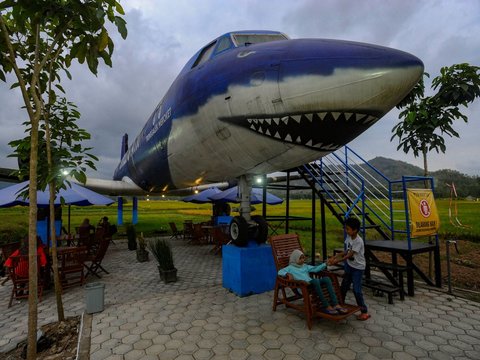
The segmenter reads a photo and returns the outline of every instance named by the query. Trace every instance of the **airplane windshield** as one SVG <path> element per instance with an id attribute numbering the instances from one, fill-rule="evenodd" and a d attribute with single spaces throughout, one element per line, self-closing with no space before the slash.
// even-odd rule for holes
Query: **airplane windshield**
<path id="1" fill-rule="evenodd" d="M 231 34 L 235 42 L 237 47 L 242 46 L 246 46 L 259 43 L 269 42 L 283 40 L 287 40 L 284 34 Z"/>

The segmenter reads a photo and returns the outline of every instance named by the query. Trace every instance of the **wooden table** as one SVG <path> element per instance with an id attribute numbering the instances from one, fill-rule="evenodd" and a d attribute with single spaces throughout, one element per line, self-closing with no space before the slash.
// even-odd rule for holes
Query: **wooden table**
<path id="1" fill-rule="evenodd" d="M 83 246 L 77 247 L 70 246 L 66 247 L 58 247 L 57 250 L 58 267 L 61 283 L 63 289 L 76 285 L 82 286 L 85 282 L 84 263 L 87 256 L 87 247 Z"/>
<path id="2" fill-rule="evenodd" d="M 410 296 L 414 296 L 414 270 L 428 285 L 441 287 L 441 271 L 439 246 L 434 244 L 415 242 L 411 242 L 410 249 L 408 245 L 408 241 L 400 240 L 393 241 L 391 240 L 367 240 L 365 243 L 365 253 L 367 264 L 367 266 L 369 261 L 379 261 L 373 252 L 374 251 L 385 252 L 391 254 L 392 264 L 397 264 L 397 259 L 399 255 L 405 260 L 407 269 L 406 271 L 407 277 L 407 294 Z M 414 255 L 422 253 L 429 253 L 433 252 L 434 256 L 435 282 L 434 282 L 419 268 L 415 264 L 413 258 Z M 367 270 L 366 276 L 368 279 L 370 275 Z"/>

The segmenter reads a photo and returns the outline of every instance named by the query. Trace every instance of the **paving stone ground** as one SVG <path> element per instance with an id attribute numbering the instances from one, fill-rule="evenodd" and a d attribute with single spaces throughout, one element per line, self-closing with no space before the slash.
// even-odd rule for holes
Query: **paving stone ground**
<path id="1" fill-rule="evenodd" d="M 88 278 L 88 282 L 101 282 L 105 284 L 105 304 L 103 312 L 93 314 L 90 355 L 91 359 L 269 359 L 395 359 L 399 360 L 422 359 L 480 359 L 480 304 L 431 289 L 417 288 L 415 296 L 402 301 L 397 298 L 391 306 L 384 297 L 373 297 L 369 290 L 365 289 L 366 299 L 372 318 L 362 323 L 352 317 L 340 324 L 318 319 L 310 332 L 303 316 L 293 310 L 279 307 L 276 312 L 272 311 L 273 291 L 241 298 L 222 287 L 221 257 L 210 252 L 211 246 L 188 245 L 177 239 L 174 243 L 174 254 L 179 280 L 174 284 L 165 284 L 160 281 L 155 262 L 137 263 L 134 252 L 127 250 L 126 241 L 117 241 L 109 249 L 103 264 L 110 274 L 102 274 L 102 279 Z M 26 337 L 27 319 L 27 301 L 21 301 L 7 309 L 11 285 L 0 286 L 0 353 L 9 350 Z M 63 297 L 67 316 L 81 314 L 85 308 L 85 288 L 78 287 L 66 291 Z M 42 325 L 57 320 L 53 292 L 45 293 L 39 308 L 38 323 Z"/>

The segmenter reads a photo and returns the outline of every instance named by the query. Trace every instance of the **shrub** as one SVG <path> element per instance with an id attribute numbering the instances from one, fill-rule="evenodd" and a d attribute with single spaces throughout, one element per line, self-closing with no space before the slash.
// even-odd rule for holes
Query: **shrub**
<path id="1" fill-rule="evenodd" d="M 156 238 L 148 241 L 148 248 L 158 262 L 158 266 L 163 270 L 170 270 L 174 269 L 173 253 L 172 252 L 171 245 L 168 240 L 163 239 L 159 238 Z"/>

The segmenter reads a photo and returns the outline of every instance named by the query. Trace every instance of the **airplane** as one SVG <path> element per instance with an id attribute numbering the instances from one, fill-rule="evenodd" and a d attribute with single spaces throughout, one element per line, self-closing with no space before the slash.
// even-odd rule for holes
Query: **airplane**
<path id="1" fill-rule="evenodd" d="M 317 159 L 342 147 L 374 124 L 406 96 L 422 76 L 424 68 L 422 61 L 409 53 L 377 45 L 332 39 L 290 39 L 286 34 L 276 31 L 229 31 L 204 46 L 188 61 L 152 113 L 141 131 L 130 146 L 124 136 L 120 161 L 112 180 L 87 179 L 86 186 L 97 191 L 124 195 L 164 193 L 190 189 L 202 189 L 213 185 L 228 186 L 237 178 L 239 186 L 240 215 L 234 218 L 230 227 L 230 234 L 234 243 L 242 245 L 255 228 L 260 242 L 266 240 L 264 220 L 250 216 L 249 195 L 253 176 L 293 168 Z"/>

